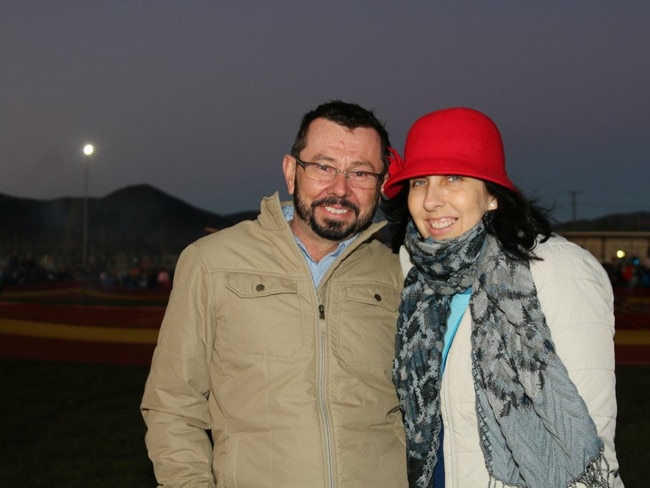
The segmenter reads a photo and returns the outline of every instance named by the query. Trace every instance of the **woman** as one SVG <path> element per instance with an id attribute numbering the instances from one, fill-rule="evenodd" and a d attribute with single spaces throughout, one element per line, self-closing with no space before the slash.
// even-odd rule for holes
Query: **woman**
<path id="1" fill-rule="evenodd" d="M 452 108 L 433 112 L 417 120 L 408 133 L 403 162 L 395 152 L 384 189 L 384 210 L 394 223 L 410 213 L 400 254 L 406 277 L 399 317 L 393 375 L 405 421 L 410 487 L 448 487 L 513 486 L 521 487 L 622 486 L 614 446 L 616 408 L 613 341 L 614 326 L 612 289 L 605 271 L 592 255 L 553 233 L 547 216 L 519 192 L 506 173 L 503 147 L 498 128 L 486 115 L 468 108 Z"/>

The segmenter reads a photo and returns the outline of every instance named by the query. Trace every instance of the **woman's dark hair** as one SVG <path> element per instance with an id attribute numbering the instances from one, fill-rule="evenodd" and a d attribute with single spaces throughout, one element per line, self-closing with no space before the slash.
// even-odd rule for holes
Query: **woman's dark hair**
<path id="1" fill-rule="evenodd" d="M 520 193 L 491 182 L 485 181 L 488 193 L 495 197 L 498 203 L 498 209 L 486 213 L 483 219 L 488 232 L 496 237 L 502 249 L 514 257 L 523 260 L 537 259 L 533 252 L 536 243 L 548 240 L 552 233 L 552 228 L 548 210 L 538 206 L 536 201 L 527 199 Z"/>
<path id="2" fill-rule="evenodd" d="M 397 253 L 400 247 L 404 242 L 406 227 L 410 218 L 408 207 L 408 181 L 404 181 L 401 189 L 397 195 L 390 199 L 386 198 L 382 195 L 379 206 L 387 222 L 386 229 L 390 239 L 390 246 L 393 252 Z"/>
<path id="3" fill-rule="evenodd" d="M 548 210 L 542 208 L 533 200 L 529 200 L 520 193 L 513 191 L 495 183 L 484 181 L 488 192 L 497 199 L 498 205 L 496 210 L 487 212 L 483 218 L 487 231 L 497 239 L 502 249 L 516 259 L 527 260 L 536 259 L 533 250 L 537 242 L 544 242 L 551 236 L 552 228 Z M 391 247 L 394 252 L 398 251 L 400 246 L 404 241 L 407 223 L 410 219 L 408 208 L 408 182 L 405 182 L 401 191 L 392 200 L 382 198 L 380 207 L 387 221 L 391 239 Z"/>
<path id="4" fill-rule="evenodd" d="M 291 155 L 297 158 L 306 145 L 306 137 L 311 123 L 318 118 L 323 118 L 351 130 L 361 127 L 374 129 L 378 134 L 380 138 L 382 163 L 384 164 L 383 173 L 388 169 L 389 159 L 388 161 L 390 143 L 389 136 L 383 123 L 379 121 L 372 110 L 368 110 L 356 104 L 335 100 L 320 105 L 316 108 L 303 116 L 299 129 L 294 141 L 291 151 Z"/>

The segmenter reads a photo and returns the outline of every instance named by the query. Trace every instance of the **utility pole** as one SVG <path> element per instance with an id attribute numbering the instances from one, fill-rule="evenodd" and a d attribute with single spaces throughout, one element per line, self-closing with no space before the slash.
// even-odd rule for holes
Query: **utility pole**
<path id="1" fill-rule="evenodd" d="M 571 196 L 571 222 L 574 224 L 577 218 L 577 196 L 580 192 L 575 190 L 571 190 L 568 192 Z"/>

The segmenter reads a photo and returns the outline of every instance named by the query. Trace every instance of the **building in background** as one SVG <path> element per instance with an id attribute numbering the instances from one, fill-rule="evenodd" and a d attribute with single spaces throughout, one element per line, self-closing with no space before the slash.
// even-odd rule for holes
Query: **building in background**
<path id="1" fill-rule="evenodd" d="M 559 231 L 558 233 L 567 239 L 588 250 L 602 263 L 610 275 L 613 284 L 625 286 L 632 288 L 641 287 L 645 288 L 650 286 L 650 231 Z"/>

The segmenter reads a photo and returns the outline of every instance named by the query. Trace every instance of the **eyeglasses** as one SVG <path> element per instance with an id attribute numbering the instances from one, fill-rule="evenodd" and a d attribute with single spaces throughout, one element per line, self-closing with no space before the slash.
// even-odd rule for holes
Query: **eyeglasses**
<path id="1" fill-rule="evenodd" d="M 343 174 L 351 187 L 361 189 L 373 189 L 377 187 L 383 174 L 360 170 L 341 170 L 332 166 L 325 164 L 310 162 L 306 162 L 299 159 L 295 158 L 298 165 L 302 167 L 307 178 L 317 181 L 324 182 L 330 182 L 334 180 L 338 174 Z"/>

